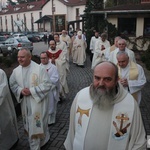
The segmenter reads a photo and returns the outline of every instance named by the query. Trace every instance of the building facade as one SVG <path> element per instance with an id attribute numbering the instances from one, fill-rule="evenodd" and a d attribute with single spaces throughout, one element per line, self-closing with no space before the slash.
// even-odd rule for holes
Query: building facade
<path id="1" fill-rule="evenodd" d="M 81 20 L 83 19 L 79 15 L 83 15 L 85 7 L 86 1 L 84 0 L 68 0 L 70 1 L 64 0 L 49 0 L 47 1 L 42 0 L 38 1 L 11 6 L 3 7 L 0 11 L 0 32 L 16 32 L 31 31 L 33 32 L 38 31 L 59 32 L 63 29 L 68 29 L 69 22 L 74 21 L 78 23 L 74 22 L 73 26 L 74 26 L 73 30 L 77 30 L 75 29 L 80 28 L 82 29 L 82 21 L 81 22 L 76 20 Z"/>

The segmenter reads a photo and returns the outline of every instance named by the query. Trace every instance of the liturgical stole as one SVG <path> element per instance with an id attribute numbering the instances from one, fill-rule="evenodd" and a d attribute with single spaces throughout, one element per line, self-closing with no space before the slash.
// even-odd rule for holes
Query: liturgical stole
<path id="1" fill-rule="evenodd" d="M 131 125 L 133 116 L 134 108 L 134 101 L 130 94 L 126 94 L 128 95 L 120 102 L 115 104 L 113 110 L 112 118 L 111 123 L 111 127 L 110 131 L 109 138 L 108 146 L 106 150 L 125 150 L 128 141 Z M 85 150 L 84 147 L 84 140 L 88 129 L 88 125 L 93 107 L 93 103 L 91 99 L 90 98 L 89 92 L 89 88 L 86 88 L 81 94 L 80 92 L 77 98 L 76 108 L 75 123 L 75 136 L 73 144 L 73 150 Z"/>
<path id="2" fill-rule="evenodd" d="M 139 73 L 138 75 L 138 69 L 137 64 L 131 61 L 130 60 L 129 67 L 129 80 L 137 80 L 138 78 Z M 132 93 L 132 96 L 136 99 L 134 100 L 138 100 L 138 96 L 137 98 L 138 94 L 137 96 L 138 91 L 134 93 Z M 118 64 L 119 77 L 122 78 L 121 71 L 121 69 Z"/>

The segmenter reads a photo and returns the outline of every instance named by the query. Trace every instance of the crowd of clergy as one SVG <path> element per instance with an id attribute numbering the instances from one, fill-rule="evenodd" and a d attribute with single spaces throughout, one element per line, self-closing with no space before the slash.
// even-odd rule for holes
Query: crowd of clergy
<path id="1" fill-rule="evenodd" d="M 68 35 L 66 30 L 62 30 L 62 34 L 55 33 L 49 42 L 48 49 L 40 54 L 41 65 L 36 63 L 31 60 L 31 53 L 27 49 L 23 49 L 18 52 L 18 58 L 19 66 L 13 70 L 13 72 L 9 80 L 10 87 L 17 100 L 21 105 L 22 114 L 25 131 L 29 138 L 30 150 L 40 150 L 41 145 L 42 146 L 49 140 L 50 136 L 48 132 L 48 125 L 52 125 L 56 122 L 57 104 L 59 102 L 61 103 L 66 97 L 69 91 L 67 80 L 67 75 L 69 71 L 69 64 L 71 60 L 77 67 L 85 68 L 84 64 L 86 60 L 86 50 L 87 46 L 86 37 L 81 30 L 75 31 L 73 36 L 71 37 Z M 109 41 L 107 39 L 107 34 L 103 32 L 100 36 L 98 32 L 94 32 L 95 35 L 91 37 L 90 45 L 91 55 L 91 69 L 94 69 L 100 62 L 105 61 L 109 61 L 117 65 L 118 69 L 119 81 L 126 91 L 132 94 L 139 106 L 140 105 L 141 99 L 141 90 L 144 86 L 146 82 L 145 74 L 142 67 L 138 64 L 136 62 L 135 56 L 133 51 L 127 48 L 126 40 L 118 36 L 114 40 L 114 45 L 111 46 Z M 6 75 L 3 70 L 0 70 L 0 120 L 4 123 L 0 123 L 0 149 L 4 150 L 8 150 L 18 141 L 19 137 L 17 126 L 16 116 L 14 107 L 10 92 L 8 83 Z"/>
<path id="2" fill-rule="evenodd" d="M 116 36 L 114 40 L 114 44 L 111 46 L 109 41 L 107 40 L 108 36 L 107 33 L 102 33 L 100 36 L 98 32 L 95 32 L 95 35 L 91 37 L 90 46 L 90 48 L 92 55 L 91 59 L 92 63 L 91 67 L 93 70 L 95 66 L 102 61 L 108 61 L 112 62 L 117 66 L 119 70 L 119 74 L 120 82 L 124 87 L 124 88 L 132 94 L 139 104 L 140 104 L 141 100 L 141 90 L 144 86 L 146 82 L 146 79 L 143 68 L 138 63 L 137 65 L 135 55 L 133 51 L 127 48 L 127 44 L 126 40 L 120 37 L 121 36 Z"/>

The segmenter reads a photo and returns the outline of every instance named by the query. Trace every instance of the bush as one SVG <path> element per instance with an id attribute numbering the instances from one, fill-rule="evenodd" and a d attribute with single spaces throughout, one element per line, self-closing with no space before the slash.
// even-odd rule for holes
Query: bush
<path id="1" fill-rule="evenodd" d="M 141 59 L 142 61 L 145 65 L 148 70 L 150 70 L 150 46 L 149 44 L 148 48 L 142 56 Z"/>
<path id="2" fill-rule="evenodd" d="M 10 58 L 6 57 L 4 57 L 3 60 L 3 64 L 7 67 L 11 67 L 12 63 L 12 60 Z"/>
<path id="3" fill-rule="evenodd" d="M 40 64 L 40 57 L 37 55 L 33 55 L 32 58 L 33 61 L 39 64 Z"/>

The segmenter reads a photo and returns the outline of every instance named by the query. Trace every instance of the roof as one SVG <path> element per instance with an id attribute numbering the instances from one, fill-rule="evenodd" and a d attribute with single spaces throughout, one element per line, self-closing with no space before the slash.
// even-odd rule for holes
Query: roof
<path id="1" fill-rule="evenodd" d="M 10 6 L 10 4 L 7 8 L 3 8 L 3 9 L 4 10 L 0 11 L 0 15 L 9 14 L 19 13 L 31 11 L 42 10 L 42 7 L 47 4 L 48 1 L 51 1 L 49 0 L 38 0 L 40 1 L 36 1 L 27 3 L 23 3 L 18 5 Z M 68 6 L 77 6 L 84 5 L 86 4 L 86 0 L 58 0 L 61 2 L 65 5 Z"/>
<path id="2" fill-rule="evenodd" d="M 68 6 L 76 6 L 85 5 L 86 4 L 86 0 L 58 0 L 61 2 L 65 5 Z"/>
<path id="3" fill-rule="evenodd" d="M 4 10 L 0 11 L 0 15 L 5 14 L 11 14 L 25 12 L 31 11 L 42 10 L 42 7 L 43 1 L 34 1 L 36 2 L 25 3 L 17 5 L 11 6 L 6 7 L 8 8 L 4 8 L 2 9 Z"/>
<path id="4" fill-rule="evenodd" d="M 36 21 L 34 22 L 37 23 L 43 23 L 43 20 L 52 20 L 52 15 L 46 15 Z"/>
<path id="5" fill-rule="evenodd" d="M 112 14 L 117 13 L 115 14 L 120 13 L 150 13 L 150 3 L 144 3 L 142 4 L 134 4 L 120 5 L 112 7 L 106 8 L 102 10 L 97 10 L 90 12 L 93 14 L 101 14 L 108 13 Z"/>

